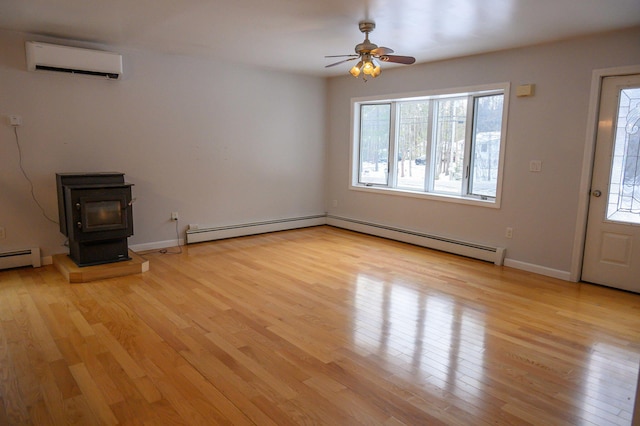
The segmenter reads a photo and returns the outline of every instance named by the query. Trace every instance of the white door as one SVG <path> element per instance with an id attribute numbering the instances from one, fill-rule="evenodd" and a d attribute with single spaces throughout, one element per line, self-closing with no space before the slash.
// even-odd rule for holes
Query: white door
<path id="1" fill-rule="evenodd" d="M 600 104 L 594 163 L 582 275 L 581 280 L 640 293 L 640 74 L 631 76 L 608 77 L 603 80 Z"/>

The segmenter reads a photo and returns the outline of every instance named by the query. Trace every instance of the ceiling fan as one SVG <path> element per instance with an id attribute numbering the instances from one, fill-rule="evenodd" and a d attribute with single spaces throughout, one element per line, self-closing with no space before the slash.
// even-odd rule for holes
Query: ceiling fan
<path id="1" fill-rule="evenodd" d="M 391 55 L 395 51 L 386 47 L 379 47 L 375 44 L 370 42 L 369 37 L 369 33 L 373 31 L 375 27 L 375 22 L 368 20 L 359 21 L 359 28 L 361 32 L 365 34 L 365 40 L 361 43 L 355 46 L 355 54 L 343 55 L 336 55 L 324 56 L 327 58 L 346 57 L 348 58 L 328 65 L 324 68 L 332 67 L 353 60 L 359 59 L 359 62 L 348 71 L 355 77 L 358 77 L 362 72 L 364 81 L 366 81 L 366 76 L 377 77 L 381 72 L 380 62 L 388 62 L 404 64 L 412 64 L 416 61 L 414 57 L 408 56 Z"/>

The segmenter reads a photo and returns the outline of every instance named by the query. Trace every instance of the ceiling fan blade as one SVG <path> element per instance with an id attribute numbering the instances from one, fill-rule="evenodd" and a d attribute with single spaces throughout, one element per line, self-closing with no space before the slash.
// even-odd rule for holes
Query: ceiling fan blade
<path id="1" fill-rule="evenodd" d="M 395 52 L 391 49 L 386 47 L 381 47 L 383 46 L 371 50 L 371 52 L 370 53 L 375 56 L 383 55 L 387 55 Z"/>
<path id="2" fill-rule="evenodd" d="M 354 57 L 352 58 L 351 58 L 339 61 L 325 66 L 325 68 L 327 68 L 335 66 L 341 64 L 345 62 L 351 61 L 357 59 L 358 59 L 358 57 Z"/>
<path id="3" fill-rule="evenodd" d="M 326 55 L 325 58 L 343 57 L 357 57 L 360 55 L 354 54 L 347 54 L 345 55 Z"/>
<path id="4" fill-rule="evenodd" d="M 379 57 L 379 59 L 384 62 L 388 62 L 406 64 L 412 64 L 416 62 L 415 58 L 410 56 L 388 55 L 383 55 Z"/>

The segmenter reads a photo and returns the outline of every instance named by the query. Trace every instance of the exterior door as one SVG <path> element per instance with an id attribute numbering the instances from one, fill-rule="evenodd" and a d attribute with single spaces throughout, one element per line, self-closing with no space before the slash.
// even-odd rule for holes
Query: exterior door
<path id="1" fill-rule="evenodd" d="M 640 293 L 640 75 L 608 77 L 603 80 L 600 104 L 594 164 L 581 280 Z"/>

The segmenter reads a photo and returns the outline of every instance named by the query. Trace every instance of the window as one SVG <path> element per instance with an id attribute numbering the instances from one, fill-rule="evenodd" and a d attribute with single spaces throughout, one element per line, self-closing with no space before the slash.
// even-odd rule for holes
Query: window
<path id="1" fill-rule="evenodd" d="M 430 197 L 434 196 L 449 200 L 499 206 L 507 106 L 505 98 L 508 88 L 508 84 L 502 84 L 478 88 L 441 93 L 377 99 L 353 100 L 353 126 L 354 130 L 352 184 L 353 189 L 372 191 L 390 191 L 395 194 Z"/>

